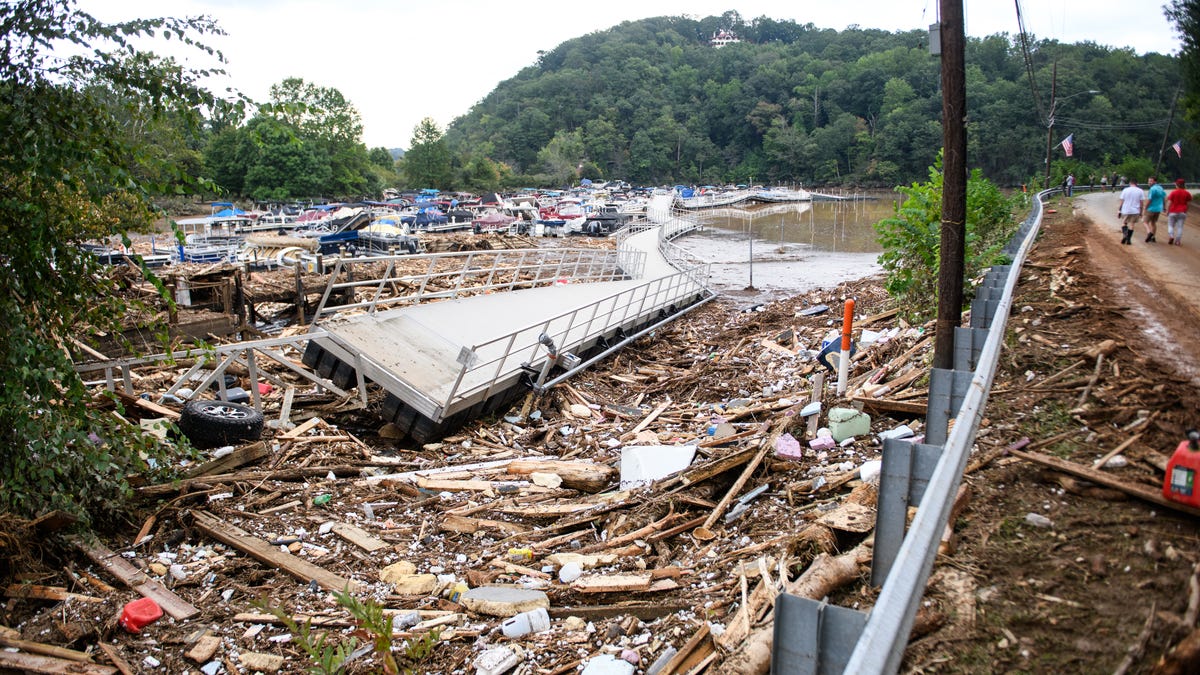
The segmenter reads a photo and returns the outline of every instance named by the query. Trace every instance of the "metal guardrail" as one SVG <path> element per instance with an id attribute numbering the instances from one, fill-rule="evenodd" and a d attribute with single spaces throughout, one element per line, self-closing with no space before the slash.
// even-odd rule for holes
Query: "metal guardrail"
<path id="1" fill-rule="evenodd" d="M 313 318 L 313 323 L 332 314 L 357 309 L 373 313 L 396 305 L 411 304 L 433 299 L 455 298 L 463 295 L 547 286 L 567 277 L 572 283 L 614 281 L 640 277 L 645 263 L 645 254 L 639 251 L 574 249 L 516 249 L 497 251 L 481 251 L 358 258 L 339 258 L 330 275 L 330 279 Z M 357 280 L 352 278 L 353 269 L 385 264 L 384 271 L 380 277 Z M 353 302 L 334 304 L 333 299 L 347 293 L 356 298 Z M 399 266 L 410 269 L 413 264 L 422 264 L 424 269 L 416 274 L 401 272 Z M 368 295 L 367 299 L 357 300 L 360 292 Z"/>
<path id="2" fill-rule="evenodd" d="M 986 277 L 971 307 L 971 328 L 956 328 L 954 369 L 933 371 L 931 378 L 926 444 L 890 440 L 885 442 L 880 483 L 872 578 L 884 581 L 879 595 L 869 614 L 784 594 L 778 600 L 772 663 L 773 673 L 896 673 L 899 669 L 907 642 L 966 463 L 978 431 L 993 380 L 1020 271 L 1039 230 L 1043 212 L 1042 200 L 1059 189 L 1040 192 L 1033 201 L 1031 214 L 1014 235 L 1005 250 L 1012 256 L 1012 265 L 995 267 Z M 915 502 L 920 506 L 905 535 L 907 508 Z"/>

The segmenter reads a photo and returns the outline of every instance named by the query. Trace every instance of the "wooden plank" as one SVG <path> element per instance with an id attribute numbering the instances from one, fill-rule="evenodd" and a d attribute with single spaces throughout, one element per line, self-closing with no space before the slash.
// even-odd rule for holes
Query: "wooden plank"
<path id="1" fill-rule="evenodd" d="M 62 647 L 21 639 L 18 631 L 7 627 L 0 626 L 0 646 L 18 649 L 24 652 L 44 655 L 71 661 L 86 662 L 93 662 L 90 654 Z"/>
<path id="2" fill-rule="evenodd" d="M 634 616 L 643 620 L 653 620 L 680 611 L 692 609 L 692 605 L 686 604 L 659 602 L 632 602 L 616 604 L 568 607 L 553 607 L 547 610 L 551 618 L 562 619 L 572 616 L 577 616 L 586 620 L 604 619 L 623 616 Z"/>
<path id="3" fill-rule="evenodd" d="M 157 581 L 147 576 L 122 557 L 101 544 L 95 542 L 87 543 L 77 539 L 74 543 L 90 559 L 111 575 L 142 596 L 153 599 L 169 615 L 179 621 L 190 619 L 199 614 L 200 610 L 185 601 Z"/>
<path id="4" fill-rule="evenodd" d="M 572 582 L 571 587 L 581 593 L 635 592 L 649 590 L 652 580 L 651 574 L 615 575 L 599 575 L 582 577 Z"/>
<path id="5" fill-rule="evenodd" d="M 213 538 L 235 548 L 267 565 L 275 567 L 303 582 L 316 581 L 319 586 L 330 591 L 340 591 L 355 592 L 361 590 L 361 584 L 334 574 L 323 568 L 291 554 L 283 552 L 264 541 L 209 513 L 202 511 L 192 511 L 194 522 L 200 529 Z"/>
<path id="6" fill-rule="evenodd" d="M 878 399 L 862 396 L 854 396 L 850 399 L 855 402 L 860 402 L 867 408 L 882 412 L 894 412 L 907 414 L 924 415 L 927 413 L 927 403 L 917 403 L 913 402 L 884 399 Z"/>
<path id="7" fill-rule="evenodd" d="M 366 531 L 352 524 L 344 523 L 339 522 L 333 525 L 332 532 L 343 539 L 369 552 L 374 552 L 392 547 L 388 543 L 372 536 Z"/>
<path id="8" fill-rule="evenodd" d="M 478 491 L 487 494 L 494 494 L 494 485 L 491 481 L 475 480 L 437 479 L 421 477 L 416 478 L 416 484 L 421 488 L 433 491 L 447 491 L 451 492 L 466 491 Z"/>
<path id="9" fill-rule="evenodd" d="M 1010 450 L 1012 455 L 1079 477 L 1104 486 L 1112 488 L 1152 503 L 1195 516 L 1200 516 L 1200 509 L 1169 500 L 1162 496 L 1161 489 L 1153 490 L 1142 486 L 1129 484 L 1101 471 L 1085 466 L 1037 453 L 1028 453 L 1016 450 Z"/>
<path id="10" fill-rule="evenodd" d="M 522 534 L 530 529 L 520 524 L 494 520 L 473 518 L 449 514 L 442 520 L 441 529 L 447 531 L 472 534 L 480 530 L 491 531 L 498 531 L 505 534 Z"/>
<path id="11" fill-rule="evenodd" d="M 117 668 L 91 663 L 86 663 L 75 661 L 19 652 L 11 652 L 0 650 L 0 668 L 35 673 L 53 675 L 114 675 L 118 672 Z"/>
<path id="12" fill-rule="evenodd" d="M 106 600 L 97 597 L 69 592 L 63 587 L 57 587 L 32 584 L 15 583 L 7 586 L 5 592 L 6 597 L 15 598 L 32 599 L 52 601 L 62 601 L 71 600 L 89 603 L 102 603 Z"/>
<path id="13" fill-rule="evenodd" d="M 115 647 L 104 642 L 99 642 L 98 647 L 104 652 L 107 657 L 122 675 L 135 675 L 129 664 L 122 658 Z"/>
<path id="14" fill-rule="evenodd" d="M 206 634 L 199 638 L 190 650 L 184 656 L 193 662 L 202 664 L 209 661 L 213 656 L 221 645 L 223 641 L 218 637 L 210 634 Z"/>
<path id="15" fill-rule="evenodd" d="M 265 442 L 257 442 L 236 449 L 228 455 L 193 466 L 184 472 L 184 476 L 190 478 L 225 473 L 249 463 L 269 457 L 271 453 Z"/>

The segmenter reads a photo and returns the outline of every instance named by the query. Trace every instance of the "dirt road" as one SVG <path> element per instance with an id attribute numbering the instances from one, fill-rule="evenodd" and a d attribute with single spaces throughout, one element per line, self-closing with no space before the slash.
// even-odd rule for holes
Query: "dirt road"
<path id="1" fill-rule="evenodd" d="M 1197 334 L 1200 330 L 1200 210 L 1194 202 L 1184 227 L 1183 246 L 1167 245 L 1165 216 L 1159 220 L 1157 242 L 1146 244 L 1144 232 L 1140 227 L 1129 246 L 1121 245 L 1117 193 L 1098 193 L 1076 196 L 1072 202 L 1077 214 L 1092 221 L 1085 240 L 1095 273 L 1108 279 L 1116 293 L 1115 300 L 1127 306 L 1143 332 L 1148 346 L 1163 353 L 1176 362 L 1178 372 L 1200 384 L 1200 351 L 1195 348 Z M 1066 199 L 1053 199 L 1048 207 L 1068 210 L 1071 206 Z"/>

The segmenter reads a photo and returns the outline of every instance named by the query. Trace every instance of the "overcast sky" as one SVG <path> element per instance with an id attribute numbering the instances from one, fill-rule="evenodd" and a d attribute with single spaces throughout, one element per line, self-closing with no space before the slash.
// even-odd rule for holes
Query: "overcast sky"
<path id="1" fill-rule="evenodd" d="M 370 147 L 408 147 L 414 128 L 423 117 L 432 117 L 443 129 L 504 80 L 536 62 L 538 50 L 549 50 L 572 38 L 650 16 L 718 16 L 734 8 L 745 21 L 762 16 L 841 30 L 852 24 L 892 31 L 924 29 L 937 21 L 938 0 L 857 0 L 851 3 L 782 1 L 616 0 L 562 3 L 483 0 L 179 0 L 79 0 L 78 7 L 105 21 L 151 17 L 209 15 L 229 34 L 209 41 L 226 55 L 229 78 L 219 86 L 231 86 L 255 100 L 266 100 L 270 85 L 292 76 L 341 91 L 363 116 L 365 143 Z M 1024 26 L 1037 38 L 1073 42 L 1089 41 L 1108 46 L 1168 54 L 1177 53 L 1180 42 L 1162 12 L 1163 0 L 1023 0 Z M 1019 32 L 1015 4 L 1009 0 L 965 0 L 966 30 L 972 36 Z"/>

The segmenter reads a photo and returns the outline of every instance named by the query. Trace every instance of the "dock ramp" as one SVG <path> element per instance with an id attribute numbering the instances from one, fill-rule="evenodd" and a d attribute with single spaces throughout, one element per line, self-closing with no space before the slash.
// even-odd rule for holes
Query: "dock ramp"
<path id="1" fill-rule="evenodd" d="M 382 416 L 421 443 L 436 439 L 478 416 L 498 410 L 526 391 L 542 389 L 615 350 L 634 338 L 716 297 L 707 285 L 709 267 L 672 243 L 673 238 L 696 227 L 691 221 L 671 216 L 669 194 L 652 203 L 646 218 L 614 235 L 619 239 L 616 251 L 544 249 L 420 256 L 430 265 L 426 274 L 399 276 L 390 264 L 380 278 L 345 280 L 347 275 L 335 270 L 314 324 L 314 336 L 304 354 L 304 363 L 343 388 L 372 381 L 387 391 Z M 404 294 L 384 293 L 402 286 L 412 292 Z"/>

